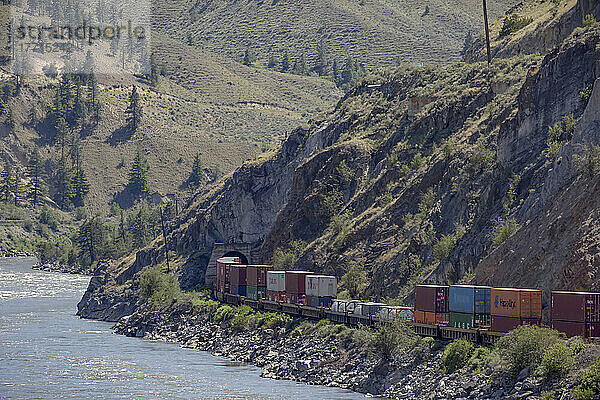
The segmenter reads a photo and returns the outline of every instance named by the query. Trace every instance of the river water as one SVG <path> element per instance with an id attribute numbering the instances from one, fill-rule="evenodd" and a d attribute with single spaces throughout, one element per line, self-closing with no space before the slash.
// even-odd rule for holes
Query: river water
<path id="1" fill-rule="evenodd" d="M 0 399 L 264 399 L 365 399 L 363 395 L 335 388 L 312 386 L 286 381 L 277 381 L 258 377 L 261 370 L 252 366 L 237 364 L 205 352 L 181 348 L 177 345 L 131 338 L 113 334 L 110 323 L 78 319 L 75 315 L 76 305 L 88 285 L 89 278 L 78 276 L 37 271 L 31 269 L 34 259 L 0 259 Z"/>

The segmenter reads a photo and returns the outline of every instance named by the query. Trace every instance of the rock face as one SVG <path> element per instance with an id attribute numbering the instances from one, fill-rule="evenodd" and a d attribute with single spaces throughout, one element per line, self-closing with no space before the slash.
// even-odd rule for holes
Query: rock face
<path id="1" fill-rule="evenodd" d="M 292 132 L 273 156 L 244 165 L 212 189 L 196 195 L 177 222 L 169 228 L 169 247 L 177 251 L 179 284 L 185 289 L 203 285 L 213 243 L 246 243 L 268 264 L 277 248 L 295 252 L 296 267 L 341 276 L 354 264 L 363 265 L 367 276 L 366 297 L 400 297 L 409 304 L 413 282 L 458 282 L 471 270 L 477 283 L 522 284 L 548 289 L 570 287 L 595 288 L 586 274 L 597 269 L 595 249 L 600 246 L 592 224 L 597 204 L 589 199 L 595 187 L 594 180 L 581 177 L 572 160 L 585 144 L 598 144 L 598 91 L 597 87 L 586 106 L 579 94 L 598 78 L 600 31 L 594 27 L 579 31 L 543 58 L 536 55 L 496 61 L 488 72 L 487 65 L 475 64 L 375 72 L 342 99 L 333 111 Z M 118 265 L 107 267 L 102 278 L 93 282 L 80 305 L 80 315 L 107 318 L 129 314 L 135 307 L 136 280 L 143 267 L 163 263 L 164 245 L 161 238 Z M 573 132 L 560 136 L 564 143 L 556 158 L 547 156 L 549 127 L 558 123 L 565 129 L 565 117 L 579 120 Z M 507 240 L 500 234 L 504 221 L 514 221 L 516 235 Z M 417 102 L 418 113 L 410 99 L 428 99 Z M 556 218 L 555 229 L 548 218 Z"/>

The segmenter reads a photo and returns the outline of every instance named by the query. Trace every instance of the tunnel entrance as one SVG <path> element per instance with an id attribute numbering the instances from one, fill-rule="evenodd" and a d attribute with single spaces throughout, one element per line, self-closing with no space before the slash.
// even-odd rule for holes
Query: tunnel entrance
<path id="1" fill-rule="evenodd" d="M 249 264 L 248 259 L 245 255 L 237 251 L 229 251 L 224 254 L 223 257 L 239 257 L 242 265 L 247 265 Z"/>

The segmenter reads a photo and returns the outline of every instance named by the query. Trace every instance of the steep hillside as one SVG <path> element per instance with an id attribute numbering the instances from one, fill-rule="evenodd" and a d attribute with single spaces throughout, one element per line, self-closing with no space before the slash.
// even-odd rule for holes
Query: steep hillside
<path id="1" fill-rule="evenodd" d="M 301 2 L 290 0 L 267 2 L 248 1 L 236 2 L 225 0 L 177 0 L 154 4 L 155 30 L 164 34 L 199 47 L 225 54 L 231 58 L 241 60 L 245 50 L 250 49 L 265 66 L 271 56 L 281 59 L 286 50 L 294 61 L 303 54 L 309 66 L 314 68 L 320 44 L 330 64 L 334 59 L 342 63 L 349 56 L 372 68 L 393 65 L 398 58 L 402 62 L 420 62 L 457 60 L 468 32 L 474 33 L 482 28 L 481 2 L 474 0 L 462 0 L 451 3 L 442 1 L 422 2 L 411 0 L 313 0 Z M 489 1 L 492 20 L 498 18 L 510 6 L 517 4 L 517 0 L 503 1 Z"/>
<path id="2" fill-rule="evenodd" d="M 574 0 L 546 1 L 526 0 L 509 9 L 505 17 L 493 22 L 490 27 L 492 56 L 504 58 L 521 54 L 545 53 L 567 38 L 575 28 L 582 26 L 585 16 L 591 14 L 600 19 L 600 3 L 594 0 L 579 1 Z M 467 62 L 476 61 L 484 61 L 487 57 L 483 32 L 475 40 L 473 45 L 465 55 Z"/>

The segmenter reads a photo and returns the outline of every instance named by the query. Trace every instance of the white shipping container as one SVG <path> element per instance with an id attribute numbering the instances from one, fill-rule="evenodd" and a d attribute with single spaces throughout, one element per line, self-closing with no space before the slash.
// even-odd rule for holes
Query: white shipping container
<path id="1" fill-rule="evenodd" d="M 285 291 L 285 271 L 267 271 L 267 290 L 270 291 L 281 292 Z"/>
<path id="2" fill-rule="evenodd" d="M 319 295 L 319 275 L 308 275 L 305 277 L 306 283 L 306 295 L 309 296 L 314 296 L 318 297 Z"/>
<path id="3" fill-rule="evenodd" d="M 337 278 L 334 276 L 319 276 L 318 279 L 319 283 L 318 284 L 318 297 L 330 297 L 334 298 L 337 294 Z"/>

